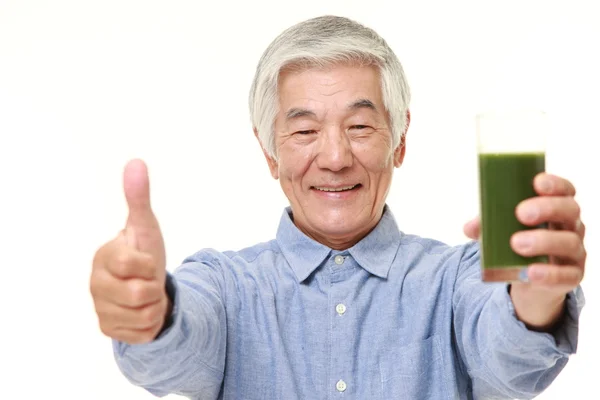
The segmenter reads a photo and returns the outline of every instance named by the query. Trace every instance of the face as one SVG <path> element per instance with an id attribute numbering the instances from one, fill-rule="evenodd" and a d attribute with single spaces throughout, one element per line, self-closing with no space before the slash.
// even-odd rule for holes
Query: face
<path id="1" fill-rule="evenodd" d="M 392 138 L 388 115 L 383 105 L 379 72 L 375 67 L 336 66 L 329 69 L 290 70 L 282 72 L 279 82 L 280 109 L 275 122 L 275 139 L 278 158 L 274 160 L 265 154 L 273 177 L 280 180 L 281 186 L 290 203 L 295 225 L 308 236 L 334 249 L 344 249 L 352 246 L 373 229 L 381 217 L 390 185 L 394 168 L 401 165 L 405 152 L 404 139 L 396 149 L 392 148 Z"/>

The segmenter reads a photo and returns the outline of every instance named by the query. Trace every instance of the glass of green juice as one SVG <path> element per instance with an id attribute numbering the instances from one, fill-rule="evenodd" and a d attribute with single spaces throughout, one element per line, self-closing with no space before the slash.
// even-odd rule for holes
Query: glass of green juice
<path id="1" fill-rule="evenodd" d="M 486 282 L 505 282 L 518 281 L 522 270 L 534 262 L 549 262 L 546 256 L 525 257 L 515 253 L 510 244 L 511 236 L 518 231 L 538 228 L 546 226 L 527 226 L 518 221 L 515 213 L 517 205 L 525 199 L 537 196 L 533 186 L 534 177 L 545 170 L 547 123 L 547 115 L 543 111 L 533 110 L 504 110 L 477 114 L 476 122 L 481 229 L 480 234 L 481 264 L 482 280 Z"/>

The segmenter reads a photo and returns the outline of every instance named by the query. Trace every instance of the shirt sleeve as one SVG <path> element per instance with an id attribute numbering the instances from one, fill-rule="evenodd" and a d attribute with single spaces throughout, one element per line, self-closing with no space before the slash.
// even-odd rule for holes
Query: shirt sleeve
<path id="1" fill-rule="evenodd" d="M 169 273 L 167 278 L 174 294 L 170 326 L 166 327 L 154 341 L 148 343 L 131 345 L 119 341 L 113 340 L 113 352 L 119 369 L 130 382 L 145 389 L 155 396 L 163 397 L 169 394 L 176 394 L 189 397 L 217 398 L 223 378 L 225 363 L 226 335 L 226 316 L 219 276 L 220 272 L 211 265 L 198 262 L 185 262 L 173 274 Z"/>
<path id="2" fill-rule="evenodd" d="M 585 301 L 581 287 L 578 287 L 568 294 L 566 300 L 566 314 L 560 325 L 551 333 L 530 331 L 516 316 L 513 304 L 506 283 L 485 283 L 481 281 L 480 258 L 477 242 L 465 246 L 459 267 L 453 296 L 454 326 L 456 343 L 465 368 L 471 379 L 474 398 L 494 399 L 499 398 L 533 398 L 546 389 L 567 364 L 570 355 L 576 353 L 577 345 L 580 313 Z"/>

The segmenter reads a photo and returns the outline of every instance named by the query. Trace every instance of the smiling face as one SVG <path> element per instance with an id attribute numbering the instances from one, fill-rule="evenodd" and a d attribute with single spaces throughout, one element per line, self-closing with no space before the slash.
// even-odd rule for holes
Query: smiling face
<path id="1" fill-rule="evenodd" d="M 401 165 L 405 152 L 404 138 L 396 149 L 392 149 L 392 137 L 388 114 L 384 107 L 378 70 L 374 67 L 341 65 L 325 69 L 287 70 L 281 73 L 279 81 L 279 111 L 275 123 L 275 140 L 278 158 L 274 160 L 266 156 L 273 177 L 280 180 L 282 188 L 290 203 L 295 225 L 308 236 L 334 249 L 345 249 L 351 247 L 373 229 L 381 217 L 390 186 L 394 168 Z"/>

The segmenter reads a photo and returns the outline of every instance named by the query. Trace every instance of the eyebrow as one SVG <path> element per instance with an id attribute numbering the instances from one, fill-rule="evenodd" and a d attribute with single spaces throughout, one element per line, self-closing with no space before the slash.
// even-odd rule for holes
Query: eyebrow
<path id="1" fill-rule="evenodd" d="M 296 119 L 304 117 L 311 117 L 316 118 L 316 114 L 312 111 L 307 109 L 299 108 L 291 108 L 286 114 L 286 119 L 289 120 Z"/>
<path id="2" fill-rule="evenodd" d="M 286 112 L 286 119 L 289 120 L 296 119 L 304 117 L 309 117 L 316 118 L 316 113 L 308 109 L 300 108 L 292 108 Z M 370 110 L 377 111 L 376 107 L 372 101 L 367 99 L 359 99 L 348 105 L 347 110 L 356 110 L 365 108 Z"/>
<path id="3" fill-rule="evenodd" d="M 348 105 L 348 109 L 352 110 L 356 110 L 360 109 L 365 108 L 375 111 L 377 111 L 376 107 L 372 101 L 367 99 L 360 99 Z"/>

